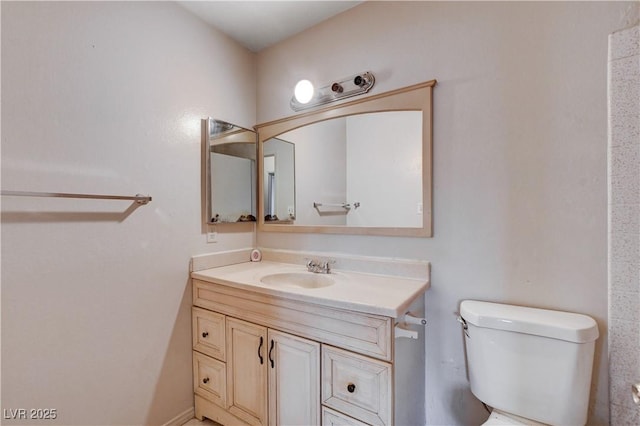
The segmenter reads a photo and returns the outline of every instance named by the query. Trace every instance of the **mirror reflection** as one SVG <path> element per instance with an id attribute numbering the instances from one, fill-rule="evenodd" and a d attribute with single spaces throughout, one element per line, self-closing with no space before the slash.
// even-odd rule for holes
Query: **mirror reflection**
<path id="1" fill-rule="evenodd" d="M 295 168 L 295 144 L 278 138 L 272 138 L 264 143 L 263 148 L 263 174 L 264 220 L 270 222 L 278 222 L 291 223 L 296 219 Z"/>
<path id="2" fill-rule="evenodd" d="M 287 188 L 299 203 L 294 218 L 296 224 L 313 226 L 318 225 L 338 225 L 364 227 L 420 227 L 422 223 L 422 111 L 390 111 L 355 115 L 328 120 L 306 126 L 284 133 L 278 137 L 291 141 L 295 149 L 295 174 L 296 180 L 287 183 Z M 266 174 L 271 162 L 267 147 L 280 139 L 271 139 L 265 142 L 264 155 L 264 169 Z M 268 185 L 269 179 L 265 174 L 265 212 L 269 214 Z"/>
<path id="3" fill-rule="evenodd" d="M 259 176 L 259 205 L 258 230 L 268 232 L 288 232 L 387 235 L 421 237 L 432 236 L 432 90 L 437 81 L 432 80 L 411 86 L 257 125 L 258 139 L 258 159 L 262 171 Z M 293 157 L 289 167 L 293 168 L 293 177 L 285 185 L 283 175 L 274 184 L 281 162 L 273 158 L 271 146 L 278 139 L 293 144 Z M 277 198 L 286 185 L 290 195 L 286 205 L 287 213 Z M 288 221 L 281 221 L 283 213 Z M 274 215 L 279 220 L 269 221 Z"/>
<path id="4" fill-rule="evenodd" d="M 250 222 L 255 221 L 256 178 L 256 137 L 255 132 L 223 121 L 210 118 L 205 121 L 204 129 L 206 158 L 206 172 L 207 223 L 212 224 L 238 222 Z"/>

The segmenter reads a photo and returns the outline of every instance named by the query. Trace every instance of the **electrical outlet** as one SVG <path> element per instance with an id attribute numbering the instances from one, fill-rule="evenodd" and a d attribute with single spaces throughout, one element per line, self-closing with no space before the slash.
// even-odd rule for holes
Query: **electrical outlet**
<path id="1" fill-rule="evenodd" d="M 292 206 L 288 206 L 288 215 L 293 215 L 294 213 L 294 207 Z"/>
<path id="2" fill-rule="evenodd" d="M 217 241 L 217 232 L 213 231 L 215 232 L 208 232 L 207 235 L 207 243 L 216 243 Z"/>
<path id="3" fill-rule="evenodd" d="M 417 206 L 417 210 L 416 214 L 421 215 L 419 214 L 423 214 L 423 203 L 418 203 Z"/>

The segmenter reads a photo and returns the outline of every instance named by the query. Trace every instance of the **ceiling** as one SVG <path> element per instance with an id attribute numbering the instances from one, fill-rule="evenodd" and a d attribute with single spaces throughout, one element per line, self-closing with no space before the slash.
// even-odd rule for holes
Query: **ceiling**
<path id="1" fill-rule="evenodd" d="M 177 1 L 177 3 L 252 51 L 257 52 L 357 5 L 363 1 L 325 1 L 305 0 L 283 1 L 251 1 L 237 0 L 235 1 Z"/>

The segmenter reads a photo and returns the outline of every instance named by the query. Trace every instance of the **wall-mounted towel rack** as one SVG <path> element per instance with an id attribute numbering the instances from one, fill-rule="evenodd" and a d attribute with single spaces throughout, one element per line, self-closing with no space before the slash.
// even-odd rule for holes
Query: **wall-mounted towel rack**
<path id="1" fill-rule="evenodd" d="M 314 202 L 313 205 L 314 208 L 323 207 L 340 207 L 345 209 L 348 210 L 352 208 L 352 205 L 348 203 L 322 203 Z M 353 207 L 357 209 L 357 208 L 361 206 L 359 202 L 355 202 L 354 204 L 353 202 Z"/>
<path id="2" fill-rule="evenodd" d="M 142 195 L 138 194 L 134 196 L 106 195 L 92 194 L 59 193 L 39 192 L 19 191 L 1 190 L 0 195 L 5 196 L 34 197 L 68 198 L 85 199 L 97 199 L 120 200 L 130 200 L 142 205 L 146 205 L 152 200 L 151 196 Z"/>

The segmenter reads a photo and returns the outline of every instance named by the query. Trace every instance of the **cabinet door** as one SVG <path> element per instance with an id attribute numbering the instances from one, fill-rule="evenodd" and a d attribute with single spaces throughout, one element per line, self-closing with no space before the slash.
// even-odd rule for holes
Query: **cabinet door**
<path id="1" fill-rule="evenodd" d="M 228 317 L 226 326 L 227 344 L 227 386 L 228 390 L 227 401 L 229 408 L 229 412 L 251 425 L 260 426 L 267 425 L 267 328 L 251 323 Z"/>
<path id="2" fill-rule="evenodd" d="M 312 341 L 269 329 L 268 333 L 269 341 L 268 361 L 269 365 L 269 426 L 302 425 L 320 425 L 320 344 Z"/>

